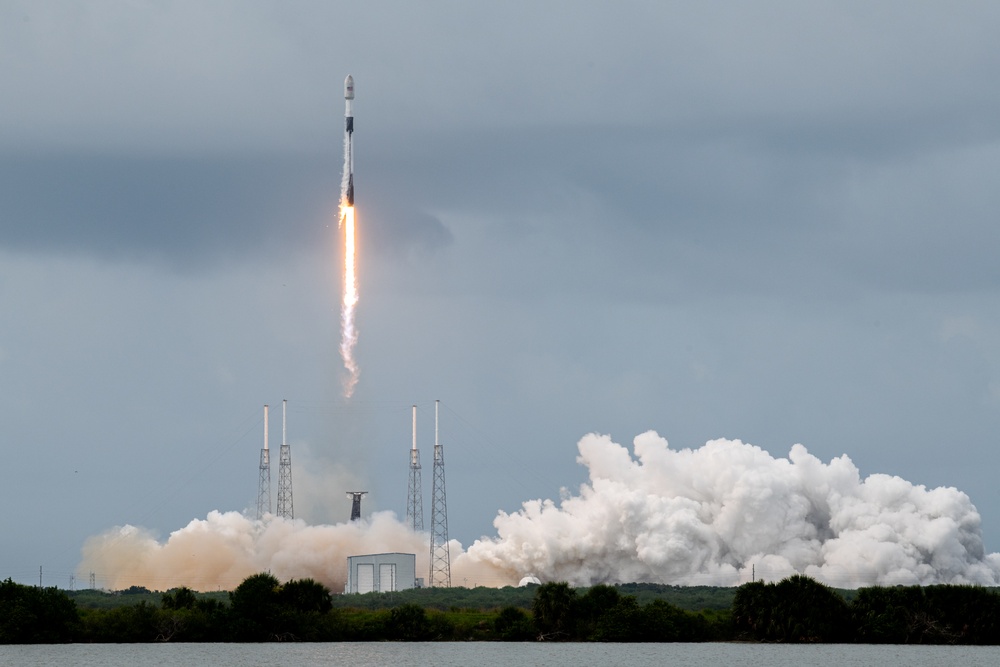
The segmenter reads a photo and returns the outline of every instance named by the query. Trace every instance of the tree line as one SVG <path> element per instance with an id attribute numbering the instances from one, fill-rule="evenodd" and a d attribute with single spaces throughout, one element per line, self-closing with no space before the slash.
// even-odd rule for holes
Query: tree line
<path id="1" fill-rule="evenodd" d="M 773 642 L 825 642 L 1000 645 L 1000 596 L 996 589 L 967 585 L 902 586 L 860 588 L 850 603 L 831 589 L 806 576 L 796 575 L 776 583 L 746 583 L 737 590 L 732 607 L 732 622 L 737 638 Z"/>
<path id="2" fill-rule="evenodd" d="M 531 587 L 530 607 L 510 604 L 488 608 L 423 606 L 407 600 L 390 607 L 372 608 L 370 596 L 332 596 L 328 588 L 309 578 L 282 583 L 266 572 L 246 578 L 225 600 L 180 587 L 160 594 L 158 603 L 149 601 L 146 589 L 123 592 L 141 594 L 139 603 L 108 607 L 81 607 L 63 590 L 20 585 L 8 579 L 0 584 L 0 643 L 125 642 L 183 641 L 188 642 L 342 641 L 590 641 L 621 642 L 724 641 L 976 644 L 1000 644 L 1000 597 L 995 590 L 974 586 L 872 587 L 855 590 L 849 603 L 840 593 L 805 576 L 794 576 L 776 583 L 752 582 L 737 588 L 730 608 L 692 611 L 659 599 L 639 599 L 634 585 L 574 589 L 562 581 Z"/>

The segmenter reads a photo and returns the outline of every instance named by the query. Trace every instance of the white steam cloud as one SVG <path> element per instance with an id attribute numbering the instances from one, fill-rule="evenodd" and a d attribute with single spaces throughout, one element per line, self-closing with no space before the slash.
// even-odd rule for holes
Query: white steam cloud
<path id="1" fill-rule="evenodd" d="M 800 445 L 793 446 L 787 459 L 775 458 L 760 448 L 737 441 L 714 439 L 699 449 L 671 450 L 666 440 L 650 431 L 634 439 L 634 456 L 606 436 L 588 435 L 579 442 L 579 462 L 589 469 L 589 483 L 557 504 L 551 500 L 526 502 L 516 514 L 501 513 L 494 522 L 499 537 L 480 540 L 470 547 L 467 557 L 513 574 L 532 573 L 544 581 L 563 580 L 575 585 L 639 581 L 687 585 L 737 585 L 755 578 L 775 580 L 800 572 L 831 585 L 850 588 L 869 585 L 957 583 L 1000 584 L 1000 554 L 984 554 L 980 517 L 967 495 L 953 488 L 928 489 L 892 476 L 877 474 L 863 479 L 846 454 L 825 464 Z"/>
<path id="2" fill-rule="evenodd" d="M 606 436 L 589 435 L 580 440 L 578 461 L 589 469 L 589 480 L 576 495 L 564 492 L 562 501 L 531 500 L 514 514 L 500 513 L 494 521 L 498 536 L 478 540 L 464 554 L 459 542 L 451 541 L 453 585 L 513 586 L 526 576 L 584 586 L 599 583 L 654 582 L 682 585 L 737 585 L 752 579 L 777 580 L 798 572 L 834 586 L 850 588 L 871 585 L 957 583 L 1000 584 L 1000 554 L 985 554 L 979 515 L 967 495 L 953 488 L 930 489 L 881 473 L 864 478 L 846 455 L 824 463 L 796 444 L 786 458 L 775 458 L 760 448 L 737 441 L 717 439 L 698 449 L 673 450 L 653 431 L 634 439 L 634 455 Z M 257 522 L 235 512 L 211 512 L 205 520 L 195 520 L 160 543 L 145 531 L 130 526 L 114 529 L 85 542 L 79 573 L 96 572 L 103 586 L 119 590 L 136 584 L 160 590 L 182 585 L 198 590 L 232 589 L 250 574 L 268 570 L 281 580 L 310 577 L 338 592 L 344 590 L 347 556 L 385 552 L 416 553 L 418 577 L 428 571 L 429 535 L 414 532 L 390 512 L 377 512 L 368 521 L 318 526 L 269 516 Z"/>

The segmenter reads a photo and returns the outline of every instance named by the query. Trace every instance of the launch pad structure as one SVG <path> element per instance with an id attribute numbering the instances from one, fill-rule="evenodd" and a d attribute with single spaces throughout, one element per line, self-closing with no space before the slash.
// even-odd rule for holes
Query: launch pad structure
<path id="1" fill-rule="evenodd" d="M 279 465 L 278 488 L 276 511 L 277 516 L 290 520 L 294 518 L 292 487 L 291 460 L 290 447 L 286 440 L 287 430 L 287 400 L 282 400 L 282 442 L 279 453 Z"/>
<path id="2" fill-rule="evenodd" d="M 287 400 L 282 400 L 282 442 L 279 453 L 279 463 L 277 505 L 277 516 L 288 519 L 294 518 L 292 487 L 291 462 L 290 447 L 287 442 Z M 269 429 L 269 406 L 264 404 L 264 422 L 263 445 L 260 454 L 258 491 L 257 498 L 256 519 L 261 520 L 266 515 L 271 513 L 271 482 L 270 455 L 268 443 Z"/>
<path id="3" fill-rule="evenodd" d="M 450 555 L 445 476 L 444 448 L 439 439 L 439 413 L 440 401 L 435 400 L 434 447 L 430 530 L 429 541 L 429 574 L 426 585 L 433 587 L 451 587 Z M 407 523 L 415 533 L 424 530 L 421 469 L 416 430 L 416 404 L 412 408 L 412 443 L 409 456 L 410 470 L 407 503 Z M 287 519 L 294 519 L 290 447 L 287 441 L 287 400 L 282 400 L 282 441 L 279 457 L 279 475 L 276 516 Z M 271 487 L 269 438 L 269 405 L 264 405 L 264 422 L 263 445 L 260 455 L 258 493 L 257 502 L 257 519 L 261 520 L 271 512 Z M 360 521 L 362 500 L 368 491 L 347 491 L 346 495 L 352 502 L 350 521 Z"/>
<path id="4" fill-rule="evenodd" d="M 350 521 L 358 521 L 361 517 L 361 505 L 362 497 L 368 493 L 367 491 L 346 491 L 347 497 L 352 498 L 352 505 Z"/>
<path id="5" fill-rule="evenodd" d="M 416 425 L 416 414 L 417 408 L 415 404 L 412 408 L 412 447 L 410 453 L 410 464 L 407 509 L 407 523 L 414 532 L 420 532 L 424 530 L 421 468 L 417 446 Z"/>
<path id="6" fill-rule="evenodd" d="M 439 410 L 439 401 L 435 400 L 435 437 L 431 509 L 430 568 L 428 583 L 429 587 L 451 587 L 450 559 L 449 546 L 443 446 L 439 442 L 438 414 Z"/>
<path id="7" fill-rule="evenodd" d="M 259 520 L 271 512 L 270 477 L 270 465 L 268 445 L 268 405 L 264 405 L 264 432 L 263 447 L 260 453 L 258 493 L 257 504 L 257 519 Z"/>

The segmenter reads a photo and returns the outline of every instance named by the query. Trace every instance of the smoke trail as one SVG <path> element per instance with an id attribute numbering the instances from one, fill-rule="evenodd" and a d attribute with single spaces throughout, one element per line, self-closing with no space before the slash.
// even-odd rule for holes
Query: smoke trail
<path id="1" fill-rule="evenodd" d="M 846 454 L 824 464 L 800 445 L 793 446 L 788 458 L 773 458 L 760 448 L 737 441 L 715 440 L 698 449 L 675 451 L 655 432 L 647 432 L 634 439 L 635 457 L 607 436 L 589 435 L 580 440 L 578 461 L 589 469 L 589 483 L 582 485 L 578 495 L 565 497 L 558 505 L 550 500 L 528 500 L 516 514 L 500 513 L 494 522 L 499 537 L 477 541 L 462 558 L 502 569 L 511 579 L 531 573 L 544 581 L 563 580 L 575 585 L 641 581 L 688 585 L 737 585 L 755 576 L 773 581 L 799 572 L 835 586 L 953 583 L 1000 584 L 1000 554 L 984 554 L 979 515 L 967 495 L 953 488 L 926 489 L 896 477 L 878 474 L 863 479 Z"/>
<path id="2" fill-rule="evenodd" d="M 352 396 L 359 377 L 359 369 L 353 352 L 359 337 L 355 325 L 355 308 L 359 298 L 357 284 L 354 207 L 349 205 L 347 195 L 351 166 L 350 136 L 345 133 L 344 150 L 344 166 L 341 187 L 341 227 L 345 230 L 343 292 L 341 315 L 342 338 L 340 345 L 340 353 L 348 375 L 344 382 L 344 395 L 346 399 Z"/>

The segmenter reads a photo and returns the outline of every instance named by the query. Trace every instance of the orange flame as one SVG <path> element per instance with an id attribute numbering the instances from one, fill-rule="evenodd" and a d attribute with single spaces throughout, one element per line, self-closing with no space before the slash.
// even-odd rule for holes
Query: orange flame
<path id="1" fill-rule="evenodd" d="M 344 205 L 342 209 L 341 223 L 345 231 L 345 241 L 344 248 L 345 256 L 341 323 L 342 327 L 342 336 L 340 350 L 344 365 L 349 374 L 344 383 L 344 394 L 347 399 L 352 396 L 359 377 L 359 369 L 354 356 L 354 348 L 359 337 L 355 325 L 355 308 L 359 298 L 357 285 L 354 207 Z"/>

